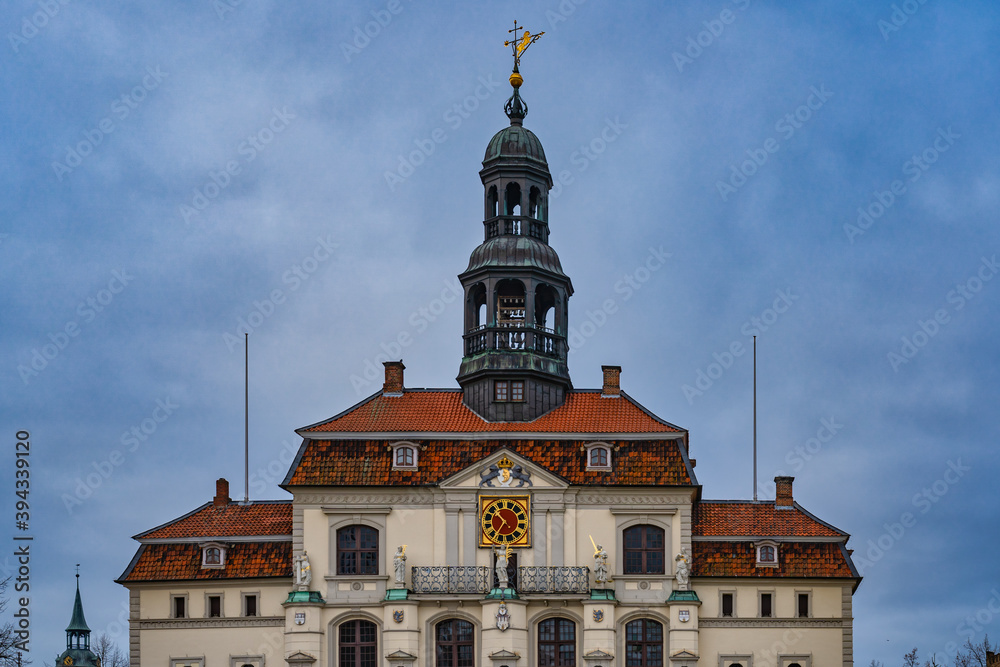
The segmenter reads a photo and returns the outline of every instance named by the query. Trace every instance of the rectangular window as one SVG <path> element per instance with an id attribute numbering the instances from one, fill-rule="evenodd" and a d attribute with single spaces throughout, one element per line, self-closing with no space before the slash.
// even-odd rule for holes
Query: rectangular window
<path id="1" fill-rule="evenodd" d="M 809 618 L 809 593 L 797 593 L 797 617 L 802 618 Z"/>
<path id="2" fill-rule="evenodd" d="M 760 616 L 763 618 L 769 618 L 773 616 L 772 601 L 772 593 L 760 593 Z"/>
<path id="3" fill-rule="evenodd" d="M 186 618 L 186 597 L 182 596 L 174 596 L 172 599 L 172 618 Z"/>
<path id="4" fill-rule="evenodd" d="M 222 616 L 222 600 L 221 596 L 215 595 L 210 595 L 207 599 L 207 616 L 211 618 L 218 618 Z"/>
<path id="5" fill-rule="evenodd" d="M 511 381 L 511 401 L 519 402 L 524 401 L 524 381 Z"/>
<path id="6" fill-rule="evenodd" d="M 721 599 L 722 617 L 732 617 L 734 614 L 734 594 L 730 593 L 722 593 Z"/>
<path id="7" fill-rule="evenodd" d="M 244 615 L 248 617 L 258 617 L 258 612 L 257 606 L 258 600 L 257 595 L 253 594 L 249 594 L 244 597 Z"/>
<path id="8" fill-rule="evenodd" d="M 509 386 L 508 381 L 496 381 L 494 385 L 495 389 L 495 394 L 494 401 L 508 401 L 508 396 Z"/>

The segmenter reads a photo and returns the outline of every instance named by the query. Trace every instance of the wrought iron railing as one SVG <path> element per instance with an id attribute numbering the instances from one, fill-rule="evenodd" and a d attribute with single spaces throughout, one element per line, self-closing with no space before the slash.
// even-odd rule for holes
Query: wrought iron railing
<path id="1" fill-rule="evenodd" d="M 484 221 L 487 240 L 502 235 L 528 236 L 547 243 L 549 233 L 547 223 L 529 216 L 500 216 Z"/>
<path id="2" fill-rule="evenodd" d="M 430 566 L 426 567 L 412 567 L 411 572 L 413 593 L 418 594 L 448 593 L 487 594 L 496 583 L 494 569 L 486 566 Z M 585 594 L 589 592 L 590 571 L 588 567 L 518 567 L 516 576 L 511 583 L 517 592 L 526 594 L 546 593 Z"/>
<path id="3" fill-rule="evenodd" d="M 465 356 L 471 356 L 489 350 L 518 351 L 529 350 L 536 353 L 557 358 L 566 358 L 566 338 L 549 328 L 525 326 L 518 327 L 504 326 L 480 326 L 465 334 Z"/>

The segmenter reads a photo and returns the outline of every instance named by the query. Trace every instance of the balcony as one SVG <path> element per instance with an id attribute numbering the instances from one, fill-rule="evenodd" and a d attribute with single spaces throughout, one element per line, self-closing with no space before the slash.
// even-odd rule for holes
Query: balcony
<path id="1" fill-rule="evenodd" d="M 566 346 L 565 337 L 548 328 L 537 326 L 497 326 L 493 327 L 482 325 L 465 334 L 465 356 L 472 356 L 489 350 L 512 351 L 528 351 L 545 356 L 562 359 L 566 356 Z"/>
<path id="2" fill-rule="evenodd" d="M 431 566 L 411 568 L 413 594 L 475 594 L 484 595 L 497 585 L 493 568 L 485 566 Z M 519 567 L 509 583 L 519 594 L 588 594 L 590 590 L 589 579 L 590 571 L 588 567 Z"/>
<path id="3" fill-rule="evenodd" d="M 486 230 L 486 240 L 502 235 L 527 236 L 547 243 L 549 233 L 547 223 L 528 216 L 500 216 L 488 220 L 484 222 Z"/>

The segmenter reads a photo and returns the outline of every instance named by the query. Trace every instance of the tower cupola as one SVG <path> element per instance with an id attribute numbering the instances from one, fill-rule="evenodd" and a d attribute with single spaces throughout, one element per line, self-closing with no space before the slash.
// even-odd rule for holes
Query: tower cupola
<path id="1" fill-rule="evenodd" d="M 561 405 L 572 387 L 567 366 L 568 299 L 574 291 L 554 249 L 549 244 L 549 224 L 548 195 L 553 183 L 542 146 L 536 135 L 522 125 L 528 109 L 518 92 L 524 80 L 517 69 L 522 52 L 543 34 L 518 36 L 515 23 L 513 47 L 515 62 L 510 81 L 513 91 L 504 108 L 511 124 L 495 134 L 487 146 L 480 175 L 484 190 L 484 241 L 472 253 L 468 267 L 459 277 L 465 294 L 464 333 L 464 353 L 458 378 L 467 406 L 488 421 L 530 421 Z"/>
<path id="2" fill-rule="evenodd" d="M 79 573 L 77 573 L 76 592 L 71 620 L 66 630 L 66 649 L 57 659 L 56 667 L 100 667 L 100 661 L 95 653 L 90 649 L 90 637 L 91 631 L 86 622 L 82 602 L 79 585 Z"/>

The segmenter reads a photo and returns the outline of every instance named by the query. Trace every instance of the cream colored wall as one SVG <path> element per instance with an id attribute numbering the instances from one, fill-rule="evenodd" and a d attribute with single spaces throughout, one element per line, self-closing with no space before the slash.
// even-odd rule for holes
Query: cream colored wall
<path id="1" fill-rule="evenodd" d="M 721 618 L 721 592 L 735 592 L 736 596 L 735 618 L 758 618 L 758 592 L 773 592 L 775 618 L 793 618 L 796 614 L 796 593 L 811 593 L 811 618 L 840 618 L 842 613 L 842 583 L 824 583 L 813 580 L 774 578 L 747 583 L 741 579 L 722 580 L 712 579 L 694 580 L 693 583 L 703 604 L 700 613 L 700 618 Z"/>
<path id="2" fill-rule="evenodd" d="M 242 593 L 255 593 L 259 595 L 258 616 L 284 617 L 283 603 L 291 587 L 291 579 L 278 583 L 266 580 L 245 580 L 234 582 L 221 580 L 204 584 L 189 582 L 174 584 L 151 584 L 131 587 L 140 592 L 139 619 L 144 620 L 160 620 L 170 618 L 172 597 L 178 595 L 188 595 L 187 617 L 191 619 L 206 618 L 206 594 L 223 594 L 223 618 L 242 618 Z"/>
<path id="3" fill-rule="evenodd" d="M 230 667 L 231 657 L 263 656 L 264 667 L 280 667 L 284 665 L 284 628 L 280 626 L 237 628 L 224 627 L 210 628 L 164 629 L 143 630 L 140 634 L 140 646 L 143 667 L 169 667 L 171 658 L 204 658 L 204 667 Z"/>

